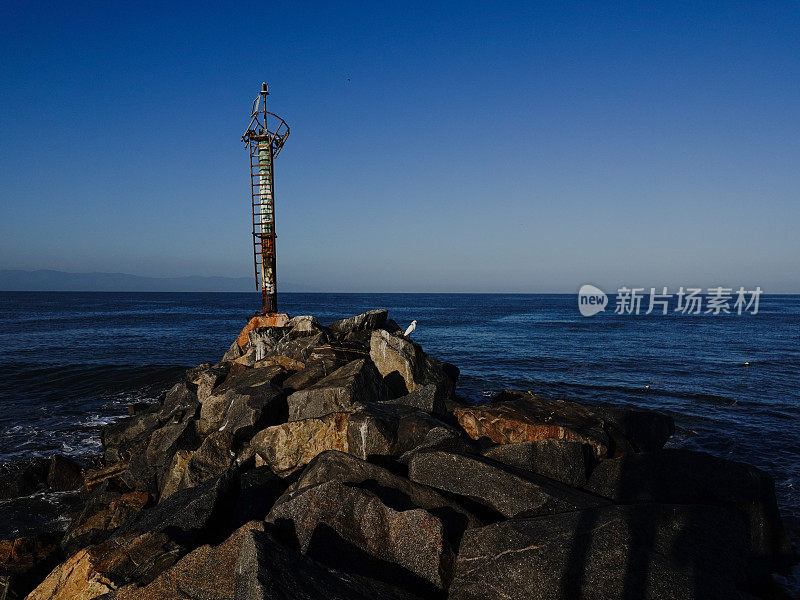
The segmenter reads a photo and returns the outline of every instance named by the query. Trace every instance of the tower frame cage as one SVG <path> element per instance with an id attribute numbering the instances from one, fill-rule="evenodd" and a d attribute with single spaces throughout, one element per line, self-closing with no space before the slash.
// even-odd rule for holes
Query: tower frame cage
<path id="1" fill-rule="evenodd" d="M 275 223 L 274 160 L 279 154 L 289 135 L 290 129 L 287 123 L 280 117 L 266 110 L 267 97 L 269 93 L 267 84 L 263 82 L 261 90 L 252 105 L 250 122 L 242 138 L 248 150 L 250 158 L 250 179 L 252 214 L 252 227 L 254 266 L 256 289 L 261 291 L 262 299 L 262 309 L 260 315 L 277 314 L 276 230 Z"/>

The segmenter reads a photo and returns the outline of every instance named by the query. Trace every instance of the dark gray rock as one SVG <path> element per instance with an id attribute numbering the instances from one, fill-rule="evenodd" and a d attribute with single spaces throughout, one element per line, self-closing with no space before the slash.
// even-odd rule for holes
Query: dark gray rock
<path id="1" fill-rule="evenodd" d="M 349 453 L 362 458 L 368 458 L 372 456 L 399 456 L 423 444 L 430 431 L 436 429 L 453 429 L 429 414 L 409 407 L 388 405 L 381 403 L 371 403 L 364 405 L 349 416 L 347 430 Z"/>
<path id="2" fill-rule="evenodd" d="M 589 466 L 594 464 L 592 448 L 586 443 L 548 439 L 540 441 L 497 445 L 487 449 L 482 452 L 484 456 L 501 463 L 540 474 L 575 487 L 581 487 L 585 485 Z"/>
<path id="3" fill-rule="evenodd" d="M 416 508 L 423 508 L 441 519 L 446 529 L 448 540 L 456 548 L 464 529 L 481 525 L 480 520 L 468 511 L 430 487 L 413 482 L 406 478 L 393 473 L 387 469 L 340 451 L 327 451 L 318 455 L 303 471 L 299 478 L 290 488 L 290 493 L 296 493 L 305 488 L 330 481 L 352 484 L 375 493 L 383 503 L 395 510 L 410 510 Z"/>
<path id="4" fill-rule="evenodd" d="M 409 478 L 414 481 L 468 498 L 492 509 L 506 517 L 512 517 L 524 514 L 545 514 L 568 511 L 609 504 L 607 500 L 568 486 L 560 482 L 532 473 L 514 469 L 481 457 L 437 451 L 415 453 L 409 462 Z"/>
<path id="5" fill-rule="evenodd" d="M 224 381 L 227 376 L 230 369 L 230 363 L 222 363 L 222 364 L 212 367 L 203 372 L 199 377 L 199 381 L 197 391 L 197 398 L 202 403 L 205 399 L 211 395 L 215 387 Z"/>
<path id="6" fill-rule="evenodd" d="M 51 459 L 47 476 L 47 484 L 51 491 L 60 492 L 76 490 L 82 487 L 83 483 L 82 467 L 74 461 L 66 457 L 59 455 L 55 455 Z"/>
<path id="7" fill-rule="evenodd" d="M 256 361 L 264 359 L 268 355 L 275 352 L 278 343 L 288 331 L 287 329 L 274 327 L 260 327 L 251 330 L 248 334 L 250 349 L 254 350 L 254 358 Z"/>
<path id="8" fill-rule="evenodd" d="M 311 315 L 301 315 L 293 317 L 289 320 L 286 326 L 290 329 L 290 332 L 301 333 L 308 333 L 312 332 L 315 333 L 322 331 L 323 329 L 321 325 L 315 317 Z"/>
<path id="9" fill-rule="evenodd" d="M 356 344 L 346 342 L 328 343 L 315 347 L 309 357 L 309 361 L 320 360 L 325 360 L 337 365 L 342 366 L 352 361 L 369 358 L 368 339 L 366 347 L 362 347 Z M 363 332 L 368 335 L 370 332 Z"/>
<path id="10" fill-rule="evenodd" d="M 355 409 L 359 403 L 376 402 L 387 399 L 387 391 L 382 378 L 372 363 L 363 359 L 349 363 L 308 387 L 293 393 L 288 399 L 289 420 L 294 421 L 317 417 L 336 412 L 345 412 Z"/>
<path id="11" fill-rule="evenodd" d="M 198 432 L 202 435 L 207 435 L 213 431 L 223 429 L 232 433 L 237 441 L 250 437 L 254 431 L 267 425 L 284 421 L 287 415 L 287 409 L 285 397 L 281 389 L 276 386 L 274 382 L 285 374 L 285 370 L 278 366 L 266 368 L 249 369 L 228 379 L 216 388 L 213 394 L 202 403 L 198 425 Z"/>
<path id="12" fill-rule="evenodd" d="M 572 600 L 578 598 L 673 600 L 702 599 L 728 600 L 741 597 L 736 585 L 746 580 L 748 568 L 743 549 L 747 538 L 746 531 L 735 515 L 724 510 L 701 506 L 636 505 L 632 506 L 610 506 L 545 517 L 512 520 L 467 531 L 462 542 L 449 597 L 453 600 Z"/>
<path id="13" fill-rule="evenodd" d="M 301 552 L 332 567 L 351 570 L 355 568 L 366 569 L 387 583 L 398 584 L 421 591 L 432 591 L 447 589 L 451 575 L 453 554 L 447 542 L 444 527 L 440 520 L 425 510 L 419 509 L 397 511 L 385 505 L 377 495 L 363 489 L 346 485 L 336 480 L 301 489 L 278 500 L 267 518 L 281 537 L 297 546 Z"/>
<path id="14" fill-rule="evenodd" d="M 168 467 L 175 453 L 179 450 L 193 450 L 200 444 L 193 422 L 184 422 L 182 423 L 169 423 L 154 431 L 150 437 L 145 456 L 147 465 L 160 471 Z"/>
<path id="15" fill-rule="evenodd" d="M 650 452 L 662 449 L 664 445 L 675 432 L 675 425 L 672 417 L 656 411 L 634 407 L 604 405 L 590 408 L 593 412 L 602 418 L 604 422 L 611 426 L 609 430 L 612 438 L 618 437 L 615 433 L 624 436 L 624 440 L 618 440 L 618 444 L 623 447 L 627 441 L 635 452 Z"/>
<path id="16" fill-rule="evenodd" d="M 336 321 L 330 324 L 328 328 L 336 333 L 345 334 L 355 331 L 375 330 L 383 327 L 386 323 L 388 311 L 381 309 L 377 309 L 368 311 L 364 313 Z"/>
<path id="17" fill-rule="evenodd" d="M 186 370 L 184 378 L 187 383 L 191 383 L 197 385 L 200 375 L 206 370 L 212 366 L 211 363 L 202 363 Z"/>
<path id="18" fill-rule="evenodd" d="M 229 472 L 192 488 L 182 489 L 152 508 L 144 510 L 120 528 L 110 540 L 133 533 L 165 533 L 174 542 L 184 548 L 193 548 L 202 543 L 219 542 L 227 537 L 230 514 L 238 489 L 235 477 Z"/>
<path id="19" fill-rule="evenodd" d="M 298 334 L 291 333 L 284 336 L 277 344 L 273 352 L 293 359 L 304 363 L 308 361 L 315 348 L 324 345 L 328 340 L 327 334 L 323 332 L 312 334 L 301 332 Z"/>
<path id="20" fill-rule="evenodd" d="M 108 464 L 122 460 L 128 460 L 131 455 L 131 451 L 162 424 L 158 414 L 149 413 L 131 416 L 107 425 L 103 426 L 100 433 L 101 441 L 105 450 L 105 459 Z"/>
<path id="21" fill-rule="evenodd" d="M 242 474 L 240 478 L 240 490 L 233 512 L 233 528 L 237 528 L 251 521 L 263 521 L 278 498 L 285 493 L 289 482 L 275 475 L 267 466 L 254 469 Z"/>
<path id="22" fill-rule="evenodd" d="M 242 351 L 237 342 L 234 340 L 230 347 L 222 357 L 221 362 L 233 361 L 242 356 Z"/>
<path id="23" fill-rule="evenodd" d="M 223 430 L 214 432 L 205 438 L 199 448 L 193 454 L 189 464 L 190 469 L 197 474 L 197 480 L 201 482 L 220 475 L 229 469 L 235 458 L 233 447 L 234 436 L 231 432 Z"/>
<path id="24" fill-rule="evenodd" d="M 305 389 L 332 373 L 344 364 L 334 360 L 310 358 L 305 364 L 304 368 L 285 379 L 282 384 L 283 388 L 290 394 L 299 390 Z"/>
<path id="25" fill-rule="evenodd" d="M 427 385 L 422 385 L 412 392 L 403 396 L 386 401 L 387 403 L 412 407 L 434 415 L 442 417 L 449 413 L 446 398 L 442 394 L 438 392 L 436 384 L 429 384 Z"/>
<path id="26" fill-rule="evenodd" d="M 158 418 L 162 423 L 169 422 L 180 422 L 194 417 L 199 409 L 199 404 L 196 393 L 184 382 L 179 382 L 168 391 L 163 401 L 160 409 L 158 413 Z M 198 373 L 198 380 L 202 373 Z"/>
<path id="27" fill-rule="evenodd" d="M 677 449 L 666 449 L 650 453 L 634 454 L 617 459 L 602 461 L 590 475 L 586 489 L 620 503 L 645 502 L 658 502 L 678 504 L 706 504 L 734 509 L 744 516 L 751 539 L 751 564 L 759 566 L 763 572 L 786 570 L 796 559 L 780 516 L 774 491 L 774 482 L 769 474 L 752 466 L 723 459 L 701 452 Z"/>
<path id="28" fill-rule="evenodd" d="M 272 536 L 264 532 L 252 531 L 245 537 L 235 570 L 235 600 L 418 600 L 418 597 L 406 591 L 371 578 L 335 570 L 302 555 L 298 551 L 276 542 Z"/>
<path id="29" fill-rule="evenodd" d="M 473 443 L 464 433 L 448 426 L 435 427 L 427 431 L 421 442 L 403 454 L 398 460 L 400 463 L 408 465 L 410 461 L 416 453 L 435 451 L 439 451 L 468 454 L 473 454 L 478 452 L 477 444 Z"/>
<path id="30" fill-rule="evenodd" d="M 424 353 L 419 345 L 398 334 L 392 334 L 380 328 L 372 333 L 370 343 L 370 357 L 383 377 L 392 396 L 396 398 L 406 395 L 425 385 L 434 385 L 437 397 L 445 401 L 454 397 L 454 393 L 458 370 L 451 366 L 446 366 Z"/>
<path id="31" fill-rule="evenodd" d="M 41 458 L 28 458 L 0 465 L 0 499 L 7 499 L 25 496 L 45 489 L 50 463 L 49 459 Z"/>

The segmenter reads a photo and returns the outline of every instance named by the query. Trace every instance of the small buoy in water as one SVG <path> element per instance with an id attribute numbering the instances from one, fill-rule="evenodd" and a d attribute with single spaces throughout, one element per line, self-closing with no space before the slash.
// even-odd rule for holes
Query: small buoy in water
<path id="1" fill-rule="evenodd" d="M 646 389 L 650 389 L 650 385 L 646 385 L 645 388 Z"/>
<path id="2" fill-rule="evenodd" d="M 750 365 L 750 363 L 746 361 L 744 364 L 744 366 L 749 367 Z"/>

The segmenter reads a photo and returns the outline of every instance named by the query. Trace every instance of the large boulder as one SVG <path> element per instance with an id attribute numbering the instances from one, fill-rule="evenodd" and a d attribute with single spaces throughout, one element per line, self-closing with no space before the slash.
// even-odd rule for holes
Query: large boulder
<path id="1" fill-rule="evenodd" d="M 154 431 L 146 447 L 145 456 L 147 465 L 161 471 L 167 467 L 173 456 L 178 450 L 193 450 L 199 443 L 194 423 L 190 421 L 181 423 L 170 423 Z"/>
<path id="2" fill-rule="evenodd" d="M 330 481 L 336 481 L 366 489 L 374 493 L 386 504 L 397 510 L 409 510 L 415 508 L 422 508 L 441 518 L 446 530 L 448 539 L 455 548 L 458 544 L 461 535 L 466 528 L 480 526 L 481 522 L 478 518 L 434 489 L 411 481 L 380 466 L 339 451 L 326 451 L 315 457 L 303 471 L 299 478 L 290 488 L 292 492 Z"/>
<path id="3" fill-rule="evenodd" d="M 115 590 L 116 586 L 105 574 L 95 569 L 95 560 L 87 549 L 78 552 L 62 563 L 57 567 L 27 596 L 27 600 L 88 600 L 99 597 Z"/>
<path id="4" fill-rule="evenodd" d="M 329 325 L 329 329 L 338 334 L 346 334 L 355 331 L 368 331 L 381 328 L 386 324 L 388 311 L 383 309 L 375 309 L 347 318 L 335 321 Z"/>
<path id="5" fill-rule="evenodd" d="M 634 452 L 648 452 L 660 450 L 675 432 L 675 425 L 672 417 L 660 412 L 643 408 L 611 405 L 592 406 L 591 411 L 601 418 L 608 426 L 611 434 L 620 446 L 630 445 Z"/>
<path id="6" fill-rule="evenodd" d="M 398 456 L 422 443 L 430 429 L 447 426 L 429 415 L 406 407 L 388 406 L 380 404 L 371 404 L 354 412 L 346 413 L 332 413 L 322 417 L 290 422 L 267 428 L 254 436 L 251 444 L 262 464 L 268 465 L 275 473 L 285 476 L 305 465 L 318 454 L 327 450 L 337 450 L 350 453 L 360 458 L 375 456 Z"/>
<path id="7" fill-rule="evenodd" d="M 332 569 L 301 554 L 296 550 L 279 543 L 271 536 L 263 532 L 251 531 L 245 536 L 235 570 L 235 592 L 233 597 L 237 600 L 343 600 L 420 600 L 416 596 L 398 587 L 392 586 L 372 578 Z"/>
<path id="8" fill-rule="evenodd" d="M 300 370 L 286 378 L 282 383 L 283 388 L 290 394 L 298 390 L 306 389 L 335 371 L 343 365 L 337 361 L 317 359 L 309 359 Z"/>
<path id="9" fill-rule="evenodd" d="M 227 376 L 230 369 L 230 363 L 223 363 L 217 366 L 209 368 L 200 375 L 197 390 L 197 398 L 201 403 L 212 394 L 215 387 L 224 381 Z"/>
<path id="10" fill-rule="evenodd" d="M 263 521 L 276 501 L 287 490 L 288 482 L 274 474 L 268 467 L 264 466 L 247 471 L 241 475 L 239 483 L 239 492 L 232 513 L 232 519 L 233 527 L 238 527 L 250 521 Z"/>
<path id="11" fill-rule="evenodd" d="M 505 517 L 513 517 L 523 514 L 543 514 L 569 511 L 610 504 L 607 500 L 568 486 L 560 482 L 533 473 L 511 468 L 478 456 L 435 451 L 415 453 L 409 463 L 409 479 L 451 493 L 466 497 L 496 511 Z"/>
<path id="12" fill-rule="evenodd" d="M 590 475 L 586 489 L 620 503 L 657 502 L 680 504 L 705 504 L 730 508 L 742 514 L 748 527 L 752 552 L 750 562 L 765 571 L 782 571 L 794 564 L 796 558 L 783 525 L 775 497 L 774 482 L 769 474 L 752 466 L 720 458 L 701 452 L 679 449 L 666 449 L 655 452 L 629 455 L 618 459 L 602 461 Z"/>
<path id="13" fill-rule="evenodd" d="M 483 456 L 504 464 L 517 468 L 528 470 L 562 482 L 575 487 L 585 486 L 589 469 L 594 463 L 590 444 L 561 440 L 547 439 L 538 441 L 496 445 L 482 451 Z"/>
<path id="14" fill-rule="evenodd" d="M 359 403 L 377 402 L 387 399 L 388 393 L 380 374 L 372 363 L 364 359 L 351 362 L 306 388 L 295 392 L 288 397 L 289 420 L 293 421 L 322 416 L 336 412 L 344 412 L 355 409 Z"/>
<path id="15" fill-rule="evenodd" d="M 144 586 L 177 561 L 182 552 L 181 548 L 171 540 L 167 534 L 162 532 L 129 532 L 122 535 L 117 535 L 102 543 L 79 551 L 55 568 L 36 589 L 26 597 L 30 600 L 91 600 L 113 592 L 125 584 L 132 583 Z"/>
<path id="16" fill-rule="evenodd" d="M 289 320 L 288 314 L 283 313 L 269 315 L 257 315 L 251 318 L 238 335 L 236 341 L 237 344 L 243 352 L 250 348 L 249 343 L 249 332 L 254 329 L 259 328 L 282 328 L 286 326 Z"/>
<path id="17" fill-rule="evenodd" d="M 193 547 L 200 543 L 217 539 L 229 520 L 229 512 L 233 505 L 237 491 L 236 479 L 229 471 L 221 476 L 202 483 L 194 487 L 180 490 L 152 508 L 143 511 L 120 528 L 115 536 L 135 532 L 166 532 L 171 540 L 185 548 Z"/>
<path id="18" fill-rule="evenodd" d="M 154 431 L 161 425 L 162 421 L 159 414 L 153 413 L 145 413 L 128 417 L 104 426 L 100 432 L 101 441 L 104 449 L 104 457 L 107 464 L 125 460 L 130 460 L 133 450 L 137 447 Z M 169 392 L 166 398 L 172 398 Z"/>
<path id="19" fill-rule="evenodd" d="M 327 343 L 328 337 L 325 332 L 289 332 L 278 342 L 273 353 L 282 355 L 304 363 L 308 361 L 316 348 Z"/>
<path id="20" fill-rule="evenodd" d="M 235 567 L 245 536 L 249 536 L 251 531 L 263 531 L 264 527 L 263 522 L 250 522 L 237 529 L 223 542 L 217 545 L 203 545 L 189 553 L 145 586 L 130 585 L 120 588 L 114 596 L 114 600 L 226 600 L 234 597 L 235 575 Z"/>
<path id="21" fill-rule="evenodd" d="M 137 515 L 149 502 L 149 493 L 140 491 L 122 493 L 111 490 L 107 485 L 92 493 L 78 516 L 73 519 L 61 543 L 66 555 L 72 555 L 80 549 L 104 541 L 119 527 Z"/>
<path id="22" fill-rule="evenodd" d="M 446 426 L 440 426 L 428 430 L 424 438 L 398 458 L 398 462 L 407 465 L 415 454 L 424 452 L 439 451 L 467 454 L 478 453 L 477 445 L 465 435 L 462 431 Z"/>
<path id="23" fill-rule="evenodd" d="M 380 329 L 372 332 L 370 340 L 370 357 L 383 377 L 393 397 L 398 398 L 413 392 L 423 385 L 434 385 L 438 396 L 445 400 L 453 399 L 458 370 L 454 367 L 448 366 L 425 354 L 420 346 L 402 335 L 389 333 L 385 330 Z"/>
<path id="24" fill-rule="evenodd" d="M 160 500 L 163 501 L 179 490 L 192 487 L 222 474 L 233 464 L 235 456 L 232 450 L 233 436 L 230 432 L 223 430 L 214 432 L 205 438 L 199 448 L 195 452 L 179 451 L 175 453 L 170 467 L 165 474 L 162 482 Z"/>
<path id="25" fill-rule="evenodd" d="M 250 349 L 254 350 L 254 355 L 255 361 L 259 361 L 263 359 L 274 352 L 278 343 L 288 331 L 284 329 L 273 327 L 264 327 L 251 330 L 248 335 Z"/>
<path id="26" fill-rule="evenodd" d="M 154 508 L 143 510 L 116 530 L 108 540 L 80 551 L 56 568 L 29 596 L 32 600 L 64 600 L 76 598 L 94 598 L 128 584 L 147 585 L 173 564 L 190 549 L 204 543 L 213 543 L 223 540 L 230 521 L 229 516 L 235 491 L 232 478 L 224 476 L 191 489 L 182 490 Z"/>
<path id="27" fill-rule="evenodd" d="M 318 454 L 327 450 L 349 451 L 348 434 L 350 413 L 337 413 L 323 417 L 292 422 L 266 428 L 255 435 L 251 442 L 251 446 L 256 454 L 256 465 L 267 465 L 276 474 L 286 476 L 307 464 Z"/>
<path id="28" fill-rule="evenodd" d="M 605 457 L 613 448 L 612 442 L 604 427 L 603 421 L 581 405 L 569 401 L 547 399 L 531 394 L 512 392 L 505 392 L 498 401 L 490 404 L 455 408 L 454 414 L 462 428 L 475 440 L 485 437 L 497 444 L 504 444 L 556 439 L 585 443 L 591 446 L 596 457 Z"/>
<path id="29" fill-rule="evenodd" d="M 610 506 L 538 518 L 511 520 L 467 531 L 462 541 L 449 596 L 452 600 L 571 600 L 579 598 L 673 600 L 743 598 L 736 584 L 746 581 L 748 568 L 743 548 L 746 543 L 746 531 L 735 516 L 724 510 L 702 506 L 636 505 L 632 506 Z"/>
<path id="30" fill-rule="evenodd" d="M 334 568 L 344 569 L 364 575 L 373 575 L 390 584 L 398 584 L 422 591 L 427 590 L 446 589 L 451 576 L 453 554 L 447 542 L 442 521 L 423 509 L 395 510 L 383 503 L 378 496 L 366 490 L 346 485 L 337 481 L 331 481 L 303 489 L 280 498 L 267 517 L 267 522 L 272 523 L 281 537 L 296 544 L 301 552 Z"/>
<path id="31" fill-rule="evenodd" d="M 54 455 L 50 461 L 47 477 L 47 484 L 50 490 L 56 492 L 62 492 L 76 490 L 80 488 L 83 484 L 83 475 L 81 466 L 74 461 L 66 457 L 59 455 Z"/>
<path id="32" fill-rule="evenodd" d="M 290 332 L 301 333 L 318 332 L 323 330 L 322 326 L 314 316 L 310 315 L 298 315 L 289 320 L 286 326 L 290 328 Z"/>
<path id="33" fill-rule="evenodd" d="M 0 540 L 0 598 L 9 599 L 23 598 L 43 580 L 53 568 L 57 566 L 62 558 L 58 550 L 57 540 L 50 539 L 24 537 L 11 540 Z"/>
<path id="34" fill-rule="evenodd" d="M 181 422 L 192 418 L 196 415 L 199 405 L 197 394 L 188 386 L 186 382 L 178 382 L 166 393 L 157 416 L 162 423 L 169 422 Z M 206 370 L 204 367 L 203 371 L 196 374 L 198 382 Z M 104 439 L 104 444 L 108 441 Z"/>
<path id="35" fill-rule="evenodd" d="M 232 433 L 237 440 L 246 438 L 260 427 L 285 420 L 287 412 L 285 396 L 280 388 L 274 383 L 283 371 L 279 366 L 266 369 L 250 369 L 227 380 L 216 388 L 213 394 L 203 401 L 197 428 L 199 433 L 205 436 L 216 430 L 224 429 Z"/>
<path id="36" fill-rule="evenodd" d="M 44 491 L 47 486 L 47 479 L 51 462 L 44 458 L 28 458 L 0 465 L 0 500 L 26 496 L 39 491 Z"/>
<path id="37" fill-rule="evenodd" d="M 436 384 L 428 384 L 417 387 L 414 391 L 402 396 L 385 401 L 389 404 L 408 406 L 441 417 L 448 415 L 448 405 L 446 397 L 438 391 Z"/>

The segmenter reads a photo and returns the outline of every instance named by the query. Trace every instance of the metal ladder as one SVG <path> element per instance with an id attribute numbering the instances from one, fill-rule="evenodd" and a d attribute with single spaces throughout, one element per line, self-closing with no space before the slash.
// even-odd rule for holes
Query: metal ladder
<path id="1" fill-rule="evenodd" d="M 275 312 L 277 308 L 276 293 L 275 226 L 273 161 L 274 155 L 271 135 L 257 136 L 264 139 L 254 139 L 250 147 L 250 164 L 252 207 L 255 280 L 262 293 L 262 304 L 267 312 Z"/>

